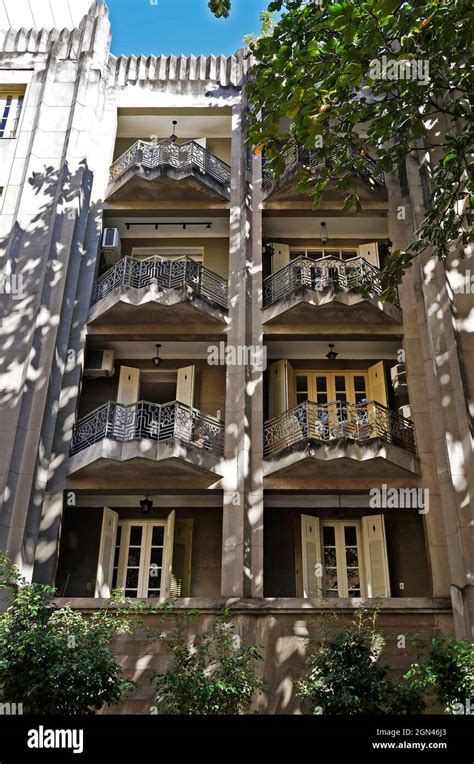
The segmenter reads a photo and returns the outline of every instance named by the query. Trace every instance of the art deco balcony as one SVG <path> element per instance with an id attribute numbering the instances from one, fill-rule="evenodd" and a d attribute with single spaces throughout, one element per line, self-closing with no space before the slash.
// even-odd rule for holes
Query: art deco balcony
<path id="1" fill-rule="evenodd" d="M 294 186 L 293 181 L 299 169 L 305 169 L 315 173 L 321 162 L 320 155 L 317 150 L 310 150 L 293 144 L 283 152 L 284 169 L 281 175 L 276 179 L 270 162 L 263 160 L 262 187 L 264 196 L 284 199 L 300 195 L 296 188 L 289 191 L 288 187 Z M 385 182 L 383 173 L 377 173 L 375 169 L 376 164 L 372 159 L 366 156 L 361 156 L 353 152 L 353 162 L 355 170 L 360 178 L 370 189 L 379 191 L 385 198 Z"/>
<path id="2" fill-rule="evenodd" d="M 349 320 L 358 324 L 401 323 L 401 312 L 398 301 L 394 304 L 381 300 L 382 286 L 380 272 L 378 268 L 360 257 L 345 261 L 335 258 L 324 258 L 316 260 L 300 255 L 283 268 L 265 279 L 263 286 L 263 294 L 264 324 L 282 320 L 287 324 L 312 322 L 337 324 Z"/>
<path id="3" fill-rule="evenodd" d="M 341 488 L 344 479 L 349 478 L 355 488 L 355 478 L 386 479 L 419 474 L 419 468 L 413 423 L 376 402 L 354 404 L 339 401 L 326 404 L 305 402 L 278 416 L 267 421 L 264 426 L 264 475 L 268 477 L 276 473 L 285 480 L 285 474 L 292 480 L 300 481 L 306 487 L 322 486 L 335 478 Z"/>
<path id="4" fill-rule="evenodd" d="M 178 401 L 162 404 L 140 401 L 130 405 L 108 402 L 77 422 L 74 427 L 70 455 L 68 474 L 88 487 L 128 488 L 132 486 L 140 489 L 176 486 L 176 481 L 185 479 L 188 488 L 204 488 L 220 479 L 219 468 L 223 453 L 224 423 Z"/>
<path id="5" fill-rule="evenodd" d="M 227 281 L 190 258 L 186 257 L 169 260 L 157 256 L 145 259 L 125 257 L 112 267 L 94 283 L 88 321 L 97 324 L 106 322 L 142 324 L 161 322 L 168 324 L 179 324 L 203 321 L 203 312 L 206 322 L 225 322 L 227 313 L 228 289 Z"/>
<path id="6" fill-rule="evenodd" d="M 230 166 L 193 140 L 179 145 L 167 140 L 156 143 L 139 140 L 120 157 L 115 161 L 110 170 L 109 186 L 105 196 L 107 201 L 167 201 L 230 200 Z"/>

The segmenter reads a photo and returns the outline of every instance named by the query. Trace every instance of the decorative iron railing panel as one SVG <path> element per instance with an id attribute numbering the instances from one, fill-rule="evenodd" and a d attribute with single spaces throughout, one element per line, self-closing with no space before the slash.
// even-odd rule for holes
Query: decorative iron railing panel
<path id="1" fill-rule="evenodd" d="M 315 150 L 307 149 L 293 144 L 284 151 L 283 156 L 285 165 L 283 175 L 290 169 L 298 165 L 306 169 L 311 169 L 317 167 L 321 162 L 320 154 Z M 383 173 L 376 173 L 375 168 L 376 164 L 371 158 L 352 152 L 354 160 L 354 166 L 359 174 L 363 177 L 370 180 L 376 185 L 383 187 L 385 182 Z M 275 178 L 270 162 L 264 162 L 262 172 L 262 183 L 263 189 L 267 188 L 274 182 Z"/>
<path id="2" fill-rule="evenodd" d="M 218 158 L 198 143 L 192 141 L 179 145 L 167 140 L 156 143 L 139 140 L 114 162 L 110 169 L 109 182 L 113 183 L 132 167 L 142 167 L 146 169 L 154 169 L 158 167 L 170 167 L 177 170 L 196 169 L 212 178 L 226 188 L 230 190 L 230 183 L 231 173 L 230 166 Z"/>
<path id="3" fill-rule="evenodd" d="M 310 440 L 328 443 L 343 439 L 348 439 L 361 443 L 377 437 L 416 453 L 415 437 L 413 422 L 391 411 L 379 403 L 373 402 L 354 404 L 339 401 L 326 404 L 320 404 L 308 401 L 297 406 L 279 416 L 267 421 L 264 426 L 264 455 L 269 456 L 303 441 Z"/>
<path id="4" fill-rule="evenodd" d="M 220 421 L 207 416 L 195 409 L 177 401 L 164 404 L 156 404 L 145 401 L 140 401 L 130 405 L 125 405 L 115 402 L 108 402 L 77 422 L 74 427 L 71 448 L 71 455 L 77 454 L 92 445 L 105 439 L 121 442 L 126 442 L 142 439 L 161 441 L 177 438 L 197 448 L 207 450 L 219 455 L 223 455 L 224 441 L 224 424 Z"/>
<path id="5" fill-rule="evenodd" d="M 224 279 L 190 258 L 185 257 L 169 260 L 156 256 L 141 260 L 131 257 L 125 257 L 113 266 L 94 283 L 91 301 L 91 305 L 95 304 L 118 287 L 143 289 L 155 284 L 159 289 L 166 290 L 184 287 L 188 287 L 196 294 L 211 304 L 216 305 L 223 309 L 227 309 L 228 301 L 228 285 Z"/>
<path id="6" fill-rule="evenodd" d="M 326 258 L 314 259 L 303 256 L 299 256 L 282 269 L 265 278 L 263 286 L 263 308 L 267 307 L 282 299 L 288 298 L 300 289 L 311 289 L 315 291 L 321 291 L 330 287 L 346 290 L 354 290 L 371 295 L 380 295 L 383 291 L 380 273 L 378 268 L 360 257 L 345 261 L 335 258 Z"/>

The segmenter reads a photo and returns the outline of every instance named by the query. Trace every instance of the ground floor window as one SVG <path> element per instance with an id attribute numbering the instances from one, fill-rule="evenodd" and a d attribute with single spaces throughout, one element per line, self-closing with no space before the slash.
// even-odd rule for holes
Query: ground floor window
<path id="1" fill-rule="evenodd" d="M 356 520 L 327 520 L 313 516 L 301 515 L 301 561 L 302 576 L 298 585 L 303 597 L 333 598 L 390 597 L 390 588 L 384 515 L 369 515 Z"/>
<path id="2" fill-rule="evenodd" d="M 166 521 L 146 521 L 140 522 L 128 521 L 118 524 L 116 539 L 112 588 L 123 588 L 126 597 L 135 598 L 158 598 L 162 595 L 163 565 Z"/>
<path id="3" fill-rule="evenodd" d="M 325 597 L 360 597 L 363 591 L 363 580 L 360 523 L 331 522 L 333 523 L 322 522 L 322 529 L 323 591 Z"/>

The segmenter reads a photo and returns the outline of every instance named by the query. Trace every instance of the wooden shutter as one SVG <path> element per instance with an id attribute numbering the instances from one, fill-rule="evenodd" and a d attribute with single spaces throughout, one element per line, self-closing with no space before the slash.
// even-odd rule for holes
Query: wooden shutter
<path id="1" fill-rule="evenodd" d="M 269 418 L 277 416 L 287 411 L 296 404 L 296 386 L 294 370 L 290 363 L 286 359 L 270 364 L 269 371 Z"/>
<path id="2" fill-rule="evenodd" d="M 384 366 L 383 362 L 379 362 L 368 369 L 368 384 L 369 382 L 368 399 L 371 401 L 375 401 L 387 407 L 387 398 L 385 374 Z"/>
<path id="3" fill-rule="evenodd" d="M 140 369 L 126 366 L 121 366 L 120 371 L 119 382 L 117 396 L 117 402 L 122 404 L 127 405 L 137 402 L 139 399 L 140 375 Z"/>
<path id="4" fill-rule="evenodd" d="M 379 255 L 378 250 L 378 246 L 377 242 L 364 244 L 359 246 L 359 256 L 364 258 L 368 262 L 377 267 L 380 267 Z"/>
<path id="5" fill-rule="evenodd" d="M 193 408 L 195 400 L 195 390 L 196 368 L 193 364 L 192 366 L 184 367 L 178 369 L 177 376 L 177 381 L 176 400 Z"/>
<path id="6" fill-rule="evenodd" d="M 171 597 L 190 597 L 191 566 L 192 542 L 192 535 L 193 521 L 189 519 L 184 520 L 177 520 L 175 525 L 170 593 Z"/>
<path id="7" fill-rule="evenodd" d="M 301 515 L 302 558 L 303 597 L 305 598 L 321 596 L 322 588 L 321 545 L 319 519 L 311 516 Z"/>
<path id="8" fill-rule="evenodd" d="M 383 515 L 375 515 L 362 517 L 362 529 L 363 543 L 364 565 L 367 593 L 367 597 L 371 598 L 382 597 L 390 597 L 390 588 L 384 519 Z"/>
<path id="9" fill-rule="evenodd" d="M 110 597 L 111 591 L 112 580 L 118 521 L 118 514 L 109 508 L 103 508 L 103 515 L 101 535 L 99 549 L 95 596 L 98 597 Z"/>
<path id="10" fill-rule="evenodd" d="M 275 242 L 271 243 L 273 253 L 272 258 L 272 273 L 276 272 L 288 265 L 290 261 L 290 249 L 289 245 L 281 243 Z"/>
<path id="11" fill-rule="evenodd" d="M 161 597 L 167 598 L 170 597 L 172 574 L 174 537 L 175 525 L 175 512 L 173 509 L 169 514 L 167 519 L 165 531 L 165 538 L 163 558 L 162 586 L 161 593 Z"/>

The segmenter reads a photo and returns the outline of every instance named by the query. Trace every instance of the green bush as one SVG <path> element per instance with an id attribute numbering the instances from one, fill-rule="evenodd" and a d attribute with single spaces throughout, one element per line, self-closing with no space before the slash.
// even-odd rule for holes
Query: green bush
<path id="1" fill-rule="evenodd" d="M 90 714 L 104 705 L 116 703 L 121 700 L 123 693 L 135 685 L 123 678 L 121 669 L 109 649 L 111 638 L 130 629 L 120 610 L 99 611 L 87 618 L 69 607 L 57 608 L 50 602 L 56 590 L 47 586 L 27 583 L 18 576 L 18 571 L 1 555 L 0 560 L 0 589 L 13 583 L 17 585 L 12 604 L 0 617 L 0 698 L 2 702 L 23 703 L 24 713 L 65 714 Z"/>
<path id="2" fill-rule="evenodd" d="M 166 673 L 154 675 L 157 710 L 163 714 L 210 715 L 245 714 L 254 693 L 263 691 L 263 684 L 256 671 L 256 663 L 262 659 L 258 646 L 247 645 L 238 639 L 227 610 L 213 620 L 211 632 L 189 637 L 190 627 L 198 614 L 174 614 L 175 624 L 168 635 L 158 637 L 167 647 L 172 657 L 172 663 Z"/>
<path id="3" fill-rule="evenodd" d="M 305 663 L 305 676 L 297 682 L 297 693 L 312 714 L 405 714 L 422 712 L 424 705 L 421 694 L 417 689 L 406 683 L 397 683 L 391 677 L 388 669 L 378 663 L 385 641 L 375 630 L 376 612 L 361 609 L 356 612 L 352 624 L 343 626 L 323 638 L 321 642 L 311 645 Z"/>
<path id="4" fill-rule="evenodd" d="M 418 662 L 413 664 L 405 676 L 411 683 L 413 687 L 426 692 L 431 701 L 436 700 L 444 707 L 446 713 L 454 714 L 459 713 L 474 715 L 474 643 L 467 640 L 456 640 L 451 636 L 438 636 L 426 642 L 417 639 L 415 643 L 422 655 Z"/>

